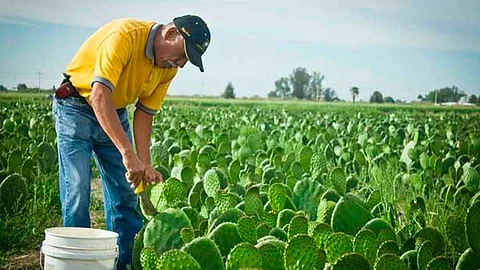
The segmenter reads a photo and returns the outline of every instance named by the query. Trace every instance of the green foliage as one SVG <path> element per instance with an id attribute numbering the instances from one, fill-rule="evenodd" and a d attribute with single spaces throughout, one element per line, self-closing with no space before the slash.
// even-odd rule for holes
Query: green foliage
<path id="1" fill-rule="evenodd" d="M 234 88 L 231 82 L 230 81 L 222 94 L 222 97 L 228 99 L 235 99 L 235 95 Z"/>

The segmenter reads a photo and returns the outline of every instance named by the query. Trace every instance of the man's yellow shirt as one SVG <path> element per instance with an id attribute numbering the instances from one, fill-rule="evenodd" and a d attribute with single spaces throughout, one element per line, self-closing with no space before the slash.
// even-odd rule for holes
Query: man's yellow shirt
<path id="1" fill-rule="evenodd" d="M 170 83 L 177 72 L 177 68 L 165 69 L 154 66 L 153 46 L 155 34 L 162 28 L 160 24 L 132 19 L 119 19 L 111 22 L 102 27 L 89 37 L 81 47 L 66 69 L 65 73 L 71 76 L 70 80 L 80 94 L 88 100 L 94 82 L 100 82 L 112 90 L 112 96 L 115 108 L 119 109 L 136 102 L 138 108 L 150 114 L 154 114 L 160 109 Z"/>

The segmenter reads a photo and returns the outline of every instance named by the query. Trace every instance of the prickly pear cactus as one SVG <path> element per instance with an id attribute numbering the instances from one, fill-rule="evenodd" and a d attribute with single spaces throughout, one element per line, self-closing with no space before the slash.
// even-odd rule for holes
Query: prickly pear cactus
<path id="1" fill-rule="evenodd" d="M 212 211 L 211 218 L 212 216 L 212 221 L 209 220 L 209 228 L 208 232 L 212 231 L 221 224 L 227 222 L 237 223 L 241 216 L 246 215 L 240 209 L 236 208 L 231 208 L 229 209 L 219 216 L 215 218 L 213 217 L 213 213 Z"/>
<path id="2" fill-rule="evenodd" d="M 260 251 L 255 248 L 252 244 L 246 243 L 240 243 L 234 247 L 228 255 L 226 262 L 226 270 L 232 270 L 254 268 L 260 268 L 262 265 L 262 255 Z"/>
<path id="3" fill-rule="evenodd" d="M 328 237 L 325 247 L 328 262 L 333 265 L 341 256 L 347 253 L 353 252 L 353 237 L 342 232 L 337 232 L 339 233 L 334 233 Z"/>
<path id="4" fill-rule="evenodd" d="M 210 233 L 208 237 L 214 241 L 217 246 L 218 246 L 223 257 L 226 257 L 230 252 L 234 246 L 242 242 L 241 238 L 237 231 L 237 224 L 226 222 L 221 224 L 217 227 Z"/>
<path id="5" fill-rule="evenodd" d="M 326 191 L 325 187 L 320 184 L 316 181 L 306 179 L 296 182 L 293 192 L 293 200 L 298 210 L 303 210 L 309 218 L 311 220 L 316 220 L 317 211 L 318 207 L 322 194 Z"/>
<path id="6" fill-rule="evenodd" d="M 234 208 L 237 204 L 237 200 L 235 195 L 231 193 L 222 190 L 218 190 L 214 198 L 214 202 L 216 206 L 220 211 L 222 213 L 226 211 L 231 208 Z"/>
<path id="7" fill-rule="evenodd" d="M 288 239 L 292 239 L 295 236 L 301 234 L 307 234 L 308 232 L 308 221 L 306 217 L 302 215 L 298 215 L 291 219 L 290 225 L 288 231 Z"/>
<path id="8" fill-rule="evenodd" d="M 228 183 L 227 180 L 223 174 L 218 169 L 212 168 L 205 172 L 205 174 L 203 177 L 204 187 L 205 191 L 209 197 L 215 197 L 219 189 L 224 189 L 226 188 Z"/>
<path id="9" fill-rule="evenodd" d="M 187 244 L 181 249 L 189 254 L 199 263 L 203 270 L 224 270 L 224 265 L 220 251 L 218 247 L 212 239 L 205 237 L 198 237 Z"/>
<path id="10" fill-rule="evenodd" d="M 249 188 L 246 193 L 244 201 L 245 203 L 245 214 L 250 215 L 263 216 L 264 210 L 259 188 L 254 186 Z"/>
<path id="11" fill-rule="evenodd" d="M 180 232 L 185 227 L 193 229 L 188 218 L 183 211 L 179 209 L 169 208 L 164 211 L 159 213 L 147 223 L 145 230 L 143 243 L 145 247 L 153 247 L 159 255 L 168 250 L 181 248 L 183 241 Z"/>
<path id="12" fill-rule="evenodd" d="M 439 256 L 430 261 L 427 266 L 426 270 L 448 270 L 453 269 L 453 265 L 451 261 L 448 257 L 444 256 Z"/>
<path id="13" fill-rule="evenodd" d="M 252 244 L 256 244 L 257 240 L 257 226 L 258 226 L 257 222 L 254 218 L 245 216 L 239 219 L 237 225 L 237 231 L 241 238 L 243 242 L 251 243 Z"/>
<path id="14" fill-rule="evenodd" d="M 10 214 L 14 213 L 17 206 L 23 206 L 27 198 L 27 186 L 25 181 L 23 177 L 16 173 L 8 176 L 4 179 L 0 185 L 0 208 L 1 206 L 0 212 L 6 212 Z"/>
<path id="15" fill-rule="evenodd" d="M 441 253 L 445 248 L 445 242 L 444 237 L 438 229 L 433 227 L 426 227 L 416 232 L 415 239 L 422 238 L 431 241 L 434 247 L 434 255 Z"/>
<path id="16" fill-rule="evenodd" d="M 145 247 L 141 250 L 140 257 L 140 262 L 143 270 L 154 270 L 159 269 L 159 257 L 156 251 L 153 247 Z"/>
<path id="17" fill-rule="evenodd" d="M 351 194 L 347 194 L 338 201 L 332 214 L 332 218 L 331 223 L 332 229 L 336 232 L 343 232 L 350 235 L 354 236 L 365 224 L 373 218 L 372 214 L 367 210 L 367 206 L 360 198 L 355 195 Z"/>
<path id="18" fill-rule="evenodd" d="M 359 231 L 355 237 L 353 242 L 354 252 L 361 254 L 365 257 L 371 266 L 373 266 L 376 258 L 377 249 L 376 236 L 371 230 L 367 229 L 363 229 Z"/>
<path id="19" fill-rule="evenodd" d="M 284 257 L 285 269 L 290 270 L 305 269 L 314 269 L 318 262 L 318 258 L 319 254 L 313 238 L 307 235 L 298 235 L 290 239 L 285 249 Z"/>
<path id="20" fill-rule="evenodd" d="M 262 259 L 262 263 L 261 268 L 263 269 L 280 270 L 284 270 L 283 255 L 285 244 L 282 249 L 282 247 L 275 243 L 275 240 L 271 240 L 267 241 L 262 241 L 258 243 L 255 247 L 260 251 Z"/>
<path id="21" fill-rule="evenodd" d="M 456 266 L 456 270 L 463 270 L 476 269 L 480 269 L 480 256 L 474 252 L 471 248 L 469 248 L 465 250 L 465 251 L 461 256 Z"/>
<path id="22" fill-rule="evenodd" d="M 478 201 L 475 203 L 468 209 L 466 218 L 465 223 L 467 238 L 469 244 L 471 249 L 477 254 L 480 254 L 480 231 L 479 227 L 480 221 L 480 201 Z"/>
<path id="23" fill-rule="evenodd" d="M 290 209 L 282 209 L 284 210 L 280 211 L 277 217 L 277 221 L 276 225 L 277 227 L 282 228 L 287 224 L 289 224 L 292 218 L 296 215 L 295 211 L 294 211 Z"/>
<path id="24" fill-rule="evenodd" d="M 345 195 L 346 187 L 346 177 L 345 173 L 342 168 L 337 167 L 332 170 L 329 175 L 329 179 L 330 183 L 333 187 L 341 196 Z"/>
<path id="25" fill-rule="evenodd" d="M 288 187 L 286 185 L 279 183 L 275 183 L 270 186 L 270 187 L 268 191 L 268 200 L 273 210 L 277 213 L 281 211 L 284 207 L 287 194 Z"/>
<path id="26" fill-rule="evenodd" d="M 428 240 L 427 240 L 423 242 L 418 250 L 417 257 L 417 266 L 419 270 L 426 270 L 427 268 L 428 263 L 433 259 L 434 251 L 434 246 L 432 242 Z"/>
<path id="27" fill-rule="evenodd" d="M 408 270 L 408 269 L 405 263 L 397 256 L 396 255 L 387 253 L 376 259 L 374 267 L 375 270 Z"/>
<path id="28" fill-rule="evenodd" d="M 322 199 L 319 204 L 317 211 L 317 221 L 319 222 L 331 224 L 331 217 L 336 205 L 336 202 L 324 199 Z"/>
<path id="29" fill-rule="evenodd" d="M 348 253 L 343 255 L 342 255 L 332 267 L 331 269 L 334 270 L 349 270 L 353 269 L 358 270 L 369 270 L 370 268 L 368 261 L 361 255 L 357 253 Z"/>
<path id="30" fill-rule="evenodd" d="M 185 252 L 180 250 L 170 250 L 162 254 L 158 262 L 159 269 L 166 270 L 175 270 L 179 269 L 190 270 L 202 270 L 200 265 L 192 256 Z"/>
<path id="31" fill-rule="evenodd" d="M 467 249 L 468 245 L 466 234 L 465 223 L 465 216 L 458 214 L 456 215 L 451 215 L 446 219 L 445 224 L 445 232 L 448 240 L 457 252 L 461 252 Z"/>
<path id="32" fill-rule="evenodd" d="M 323 223 L 321 223 L 317 225 L 313 231 L 312 236 L 317 246 L 321 249 L 325 249 L 325 246 L 330 235 L 333 234 L 333 230 L 331 228 L 329 224 Z"/>
<path id="33" fill-rule="evenodd" d="M 383 242 L 379 247 L 379 248 L 377 252 L 377 257 L 379 257 L 384 254 L 390 253 L 398 256 L 400 252 L 400 251 L 399 247 L 397 243 L 391 240 L 390 240 Z"/>

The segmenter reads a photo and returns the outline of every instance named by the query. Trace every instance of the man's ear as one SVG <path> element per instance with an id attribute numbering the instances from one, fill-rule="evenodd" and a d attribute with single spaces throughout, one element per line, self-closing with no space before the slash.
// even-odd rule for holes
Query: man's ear
<path id="1" fill-rule="evenodd" d="M 174 26 L 170 27 L 167 31 L 165 35 L 165 40 L 171 41 L 175 41 L 177 37 L 178 34 L 179 36 L 179 34 L 178 30 L 174 27 L 172 27 Z"/>

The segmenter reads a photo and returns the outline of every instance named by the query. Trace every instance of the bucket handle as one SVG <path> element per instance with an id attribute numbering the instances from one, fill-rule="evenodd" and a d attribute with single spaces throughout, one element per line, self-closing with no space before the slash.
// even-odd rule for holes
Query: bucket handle
<path id="1" fill-rule="evenodd" d="M 43 252 L 42 253 L 42 249 L 40 246 L 39 257 L 39 258 L 41 270 L 44 270 L 43 262 L 42 258 Z"/>

